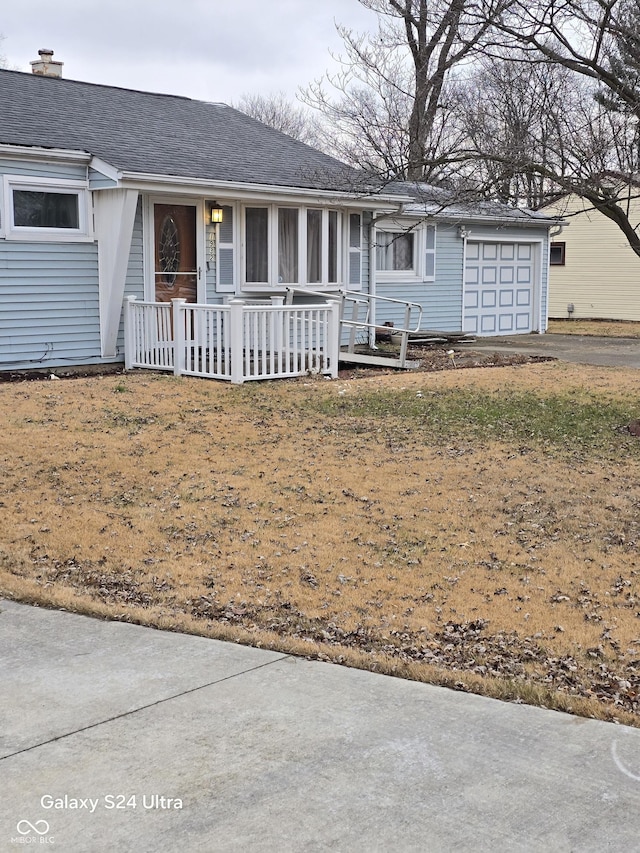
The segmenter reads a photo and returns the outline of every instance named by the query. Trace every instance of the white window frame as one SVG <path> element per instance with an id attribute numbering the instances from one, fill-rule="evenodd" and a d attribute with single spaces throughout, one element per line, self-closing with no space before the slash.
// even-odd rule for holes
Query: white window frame
<path id="1" fill-rule="evenodd" d="M 246 202 L 241 208 L 241 291 L 268 292 L 278 289 L 284 290 L 288 286 L 307 287 L 311 290 L 334 290 L 342 285 L 345 276 L 344 263 L 344 247 L 345 243 L 344 226 L 345 217 L 342 210 L 334 207 L 289 204 L 284 200 L 279 203 Z M 268 241 L 268 282 L 247 282 L 246 277 L 247 268 L 246 213 L 247 208 L 258 208 L 267 209 L 268 215 L 267 237 Z M 295 209 L 298 214 L 298 282 L 279 282 L 278 230 L 278 209 Z M 318 210 L 322 213 L 321 226 L 322 253 L 321 258 L 321 282 L 307 282 L 307 210 Z M 329 212 L 337 213 L 336 234 L 336 282 L 329 282 Z"/>
<path id="2" fill-rule="evenodd" d="M 90 194 L 87 181 L 64 180 L 15 175 L 4 175 L 2 185 L 2 219 L 4 236 L 10 240 L 22 240 L 34 242 L 90 242 L 94 240 L 92 217 L 90 213 Z M 78 199 L 78 228 L 56 228 L 21 226 L 15 226 L 13 194 L 16 189 L 34 192 L 50 192 L 62 194 L 76 195 Z"/>
<path id="3" fill-rule="evenodd" d="M 380 270 L 377 266 L 377 245 L 374 248 L 374 258 L 376 279 L 381 282 L 408 282 L 435 281 L 437 232 L 435 223 L 429 222 L 409 221 L 391 220 L 383 222 L 375 227 L 374 241 L 376 245 L 378 233 L 414 234 L 414 250 L 413 267 L 408 270 Z M 427 274 L 426 254 L 433 256 L 433 273 Z M 428 229 L 432 229 L 433 239 L 433 248 L 427 248 L 428 242 L 427 237 Z"/>

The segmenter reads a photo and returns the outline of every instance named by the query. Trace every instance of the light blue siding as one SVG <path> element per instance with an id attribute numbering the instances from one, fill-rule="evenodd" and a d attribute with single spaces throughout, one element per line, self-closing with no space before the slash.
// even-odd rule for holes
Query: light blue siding
<path id="1" fill-rule="evenodd" d="M 371 212 L 363 212 L 362 242 L 361 270 L 362 280 L 362 291 L 368 294 L 370 287 L 370 250 L 371 224 L 372 216 Z"/>
<path id="2" fill-rule="evenodd" d="M 205 236 L 206 268 L 206 303 L 215 302 L 217 269 L 216 258 L 217 250 L 216 231 L 216 227 L 209 224 L 206 227 Z"/>
<path id="3" fill-rule="evenodd" d="M 37 243 L 0 241 L 0 370 L 86 364 L 100 360 L 100 333 L 99 329 L 97 244 L 88 243 Z"/>
<path id="4" fill-rule="evenodd" d="M 100 172 L 90 167 L 88 171 L 89 185 L 90 189 L 108 189 L 117 187 L 117 183 Z"/>
<path id="5" fill-rule="evenodd" d="M 461 330 L 462 307 L 463 242 L 457 235 L 457 226 L 438 222 L 436 230 L 435 281 L 408 281 L 377 282 L 376 289 L 377 295 L 419 303 L 423 308 L 422 329 L 456 332 Z M 404 310 L 402 306 L 379 302 L 376 309 L 376 323 L 381 326 L 386 322 L 393 322 L 396 327 L 402 327 L 404 323 Z M 415 312 L 412 317 L 412 325 L 416 316 Z"/>
<path id="6" fill-rule="evenodd" d="M 90 243 L 67 243 L 14 241 L 0 240 L 0 370 L 84 364 L 100 358 L 99 333 L 97 245 Z M 87 167 L 83 164 L 1 158 L 0 174 L 62 180 L 87 180 Z"/>
<path id="7" fill-rule="evenodd" d="M 45 162 L 11 159 L 0 159 L 0 174 L 14 175 L 63 180 L 87 180 L 87 166 L 83 164 L 72 164 L 60 162 Z"/>

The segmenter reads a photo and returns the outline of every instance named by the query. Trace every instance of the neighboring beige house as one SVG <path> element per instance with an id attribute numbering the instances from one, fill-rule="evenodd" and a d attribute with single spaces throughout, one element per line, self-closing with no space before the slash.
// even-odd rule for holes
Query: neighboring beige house
<path id="1" fill-rule="evenodd" d="M 560 233 L 551 232 L 549 304 L 548 318 L 605 319 L 640 321 L 640 258 L 632 251 L 620 229 L 609 219 L 589 206 L 588 202 L 572 194 L 545 208 L 544 213 L 565 217 L 567 224 Z M 640 201 L 636 201 L 638 222 L 640 223 Z"/>

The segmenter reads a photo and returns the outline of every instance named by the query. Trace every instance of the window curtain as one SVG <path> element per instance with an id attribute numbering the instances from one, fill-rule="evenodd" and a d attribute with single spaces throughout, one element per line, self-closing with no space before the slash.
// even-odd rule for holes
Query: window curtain
<path id="1" fill-rule="evenodd" d="M 268 270 L 268 210 L 264 208 L 247 208 L 245 212 L 246 234 L 246 281 L 254 283 L 268 283 L 269 279 Z"/>
<path id="2" fill-rule="evenodd" d="M 328 216 L 328 238 L 329 242 L 328 251 L 328 265 L 329 283 L 337 283 L 338 279 L 338 215 L 336 211 L 329 211 Z"/>
<path id="3" fill-rule="evenodd" d="M 298 213 L 297 209 L 280 208 L 278 212 L 278 282 L 283 283 L 298 283 Z"/>
<path id="4" fill-rule="evenodd" d="M 414 235 L 392 232 L 378 231 L 376 237 L 376 266 L 379 271 L 405 271 L 412 270 L 414 266 Z"/>
<path id="5" fill-rule="evenodd" d="M 322 211 L 318 210 L 307 210 L 307 283 L 320 283 L 322 279 L 321 244 L 322 242 Z"/>

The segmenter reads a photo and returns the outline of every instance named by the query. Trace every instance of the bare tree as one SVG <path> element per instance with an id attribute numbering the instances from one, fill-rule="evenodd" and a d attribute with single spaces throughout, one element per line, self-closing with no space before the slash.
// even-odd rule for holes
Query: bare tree
<path id="1" fill-rule="evenodd" d="M 491 29 L 492 21 L 508 0 L 488 0 L 494 7 L 483 19 L 477 13 L 476 0 L 358 0 L 378 17 L 378 29 L 374 35 L 363 35 L 338 26 L 346 51 L 338 58 L 342 71 L 315 82 L 302 93 L 302 99 L 328 119 L 329 128 L 327 142 L 349 162 L 378 170 L 389 177 L 421 181 L 442 178 L 441 152 L 455 144 L 447 129 L 448 88 L 452 74 L 470 57 Z"/>
<path id="2" fill-rule="evenodd" d="M 632 203 L 639 195 L 638 124 L 640 120 L 640 0 L 565 0 L 560 4 L 546 0 L 514 0 L 498 22 L 500 31 L 520 47 L 524 61 L 537 65 L 545 63 L 562 67 L 591 83 L 589 97 L 582 103 L 582 117 L 563 129 L 562 149 L 570 154 L 571 169 L 545 165 L 532 159 L 530 167 L 569 192 L 576 192 L 621 229 L 634 252 L 640 256 L 640 225 Z"/>
<path id="3" fill-rule="evenodd" d="M 283 91 L 268 96 L 243 94 L 236 106 L 240 111 L 263 123 L 307 144 L 313 145 L 317 143 L 319 135 L 318 119 L 302 107 L 291 102 Z"/>
<path id="4" fill-rule="evenodd" d="M 553 64 L 531 64 L 526 61 L 522 51 L 512 49 L 477 64 L 474 72 L 460 88 L 457 120 L 467 135 L 468 153 L 475 182 L 487 196 L 497 197 L 500 201 L 536 209 L 555 198 L 561 190 L 557 182 L 550 175 L 567 177 L 576 174 L 585 157 L 592 166 L 593 152 L 587 155 L 584 149 L 584 125 L 590 126 L 593 103 L 592 87 L 588 87 L 571 71 Z M 589 115 L 584 115 L 585 103 Z M 600 150 L 601 140 L 595 147 Z M 581 149 L 578 154 L 576 143 Z"/>

